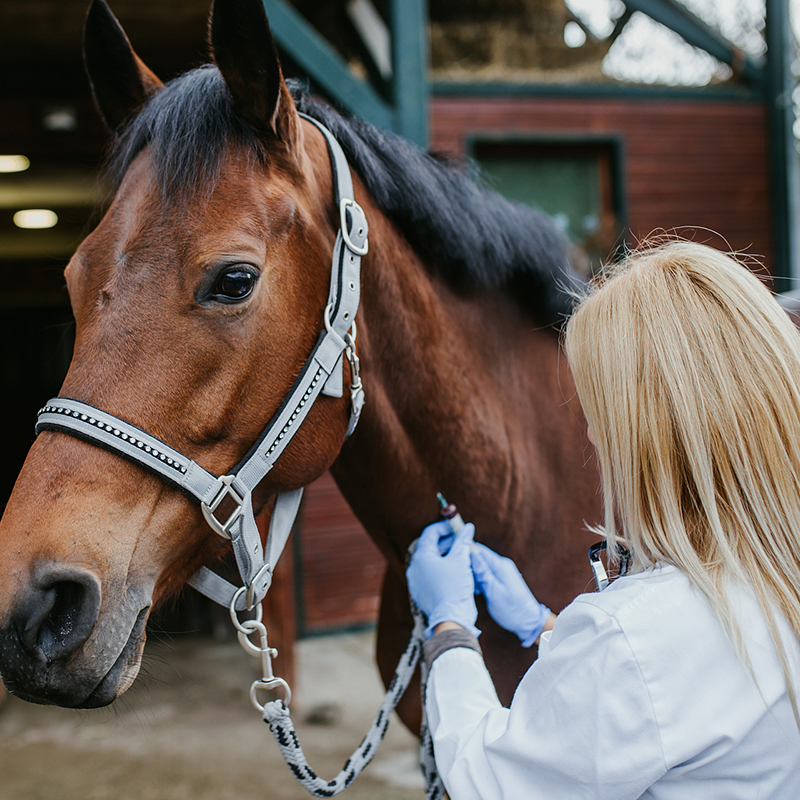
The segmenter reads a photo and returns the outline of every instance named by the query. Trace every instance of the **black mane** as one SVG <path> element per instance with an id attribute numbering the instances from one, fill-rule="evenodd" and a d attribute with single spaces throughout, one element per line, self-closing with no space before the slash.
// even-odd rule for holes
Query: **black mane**
<path id="1" fill-rule="evenodd" d="M 566 240 L 546 215 L 522 204 L 512 202 L 478 185 L 447 159 L 423 153 L 402 138 L 358 119 L 345 117 L 331 107 L 313 99 L 292 81 L 290 87 L 298 109 L 323 123 L 336 137 L 353 167 L 382 211 L 393 221 L 432 273 L 440 275 L 456 290 L 466 292 L 506 286 L 536 320 L 547 325 L 560 322 L 569 310 L 574 279 L 569 269 Z M 169 198 L 199 182 L 216 180 L 228 142 L 244 144 L 259 162 L 269 160 L 269 153 L 256 131 L 233 110 L 228 90 L 217 68 L 208 64 L 171 81 L 145 105 L 116 138 L 110 158 L 110 178 L 116 186 L 136 155 L 149 144 L 163 193 Z"/>

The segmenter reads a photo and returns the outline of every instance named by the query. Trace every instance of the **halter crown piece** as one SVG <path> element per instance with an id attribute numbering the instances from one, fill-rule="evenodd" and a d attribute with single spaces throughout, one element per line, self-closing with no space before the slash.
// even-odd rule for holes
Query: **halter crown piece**
<path id="1" fill-rule="evenodd" d="M 238 588 L 204 566 L 190 578 L 189 584 L 212 600 L 235 611 L 253 608 L 264 598 L 272 582 L 273 570 L 291 531 L 302 496 L 302 489 L 277 495 L 266 544 L 263 548 L 252 505 L 252 492 L 273 467 L 320 393 L 340 398 L 343 394 L 343 357 L 349 359 L 351 378 L 351 411 L 347 434 L 353 433 L 359 419 L 364 400 L 355 346 L 357 313 L 360 296 L 360 261 L 368 250 L 368 225 L 362 208 L 355 202 L 351 175 L 345 155 L 333 135 L 315 119 L 300 114 L 319 129 L 326 139 L 332 169 L 335 200 L 341 218 L 333 253 L 329 299 L 324 315 L 324 329 L 292 388 L 248 454 L 229 474 L 217 477 L 165 443 L 128 422 L 81 401 L 58 397 L 52 400 L 39 412 L 36 433 L 47 430 L 63 432 L 97 445 L 141 465 L 185 493 L 200 506 L 207 522 L 218 535 L 231 540 L 243 586 Z M 215 514 L 225 499 L 236 507 L 222 520 Z"/>

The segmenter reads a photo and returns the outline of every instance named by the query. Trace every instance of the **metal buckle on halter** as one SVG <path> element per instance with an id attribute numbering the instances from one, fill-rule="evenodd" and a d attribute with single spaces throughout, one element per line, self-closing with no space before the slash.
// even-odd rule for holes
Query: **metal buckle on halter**
<path id="1" fill-rule="evenodd" d="M 245 587 L 246 591 L 245 595 L 246 607 L 250 611 L 266 594 L 272 582 L 272 575 L 273 571 L 272 566 L 266 561 L 253 578 L 249 585 Z"/>
<path id="2" fill-rule="evenodd" d="M 368 230 L 366 219 L 363 209 L 353 199 L 347 198 L 343 198 L 340 203 L 340 221 L 342 237 L 345 244 L 356 255 L 363 256 L 368 253 L 369 247 L 367 236 Z M 364 242 L 363 246 L 359 246 L 354 243 L 350 236 L 351 227 L 347 225 L 347 212 L 350 211 L 352 222 L 352 230 L 358 226 L 357 234 L 359 238 L 363 237 Z"/>
<path id="3" fill-rule="evenodd" d="M 219 476 L 218 480 L 221 485 L 216 495 L 210 504 L 201 503 L 201 509 L 206 520 L 210 527 L 221 536 L 228 539 L 232 538 L 230 531 L 233 525 L 243 513 L 243 509 L 246 497 L 239 494 L 232 485 L 237 476 L 234 475 Z M 217 519 L 214 513 L 226 497 L 231 497 L 236 507 L 224 523 Z"/>

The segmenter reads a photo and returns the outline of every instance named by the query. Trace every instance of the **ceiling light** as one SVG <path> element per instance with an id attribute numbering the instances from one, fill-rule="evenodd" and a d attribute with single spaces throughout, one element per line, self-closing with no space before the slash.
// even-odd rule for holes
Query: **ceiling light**
<path id="1" fill-rule="evenodd" d="M 49 131 L 56 131 L 67 132 L 76 130 L 77 126 L 77 113 L 74 107 L 68 106 L 54 106 L 45 110 L 42 121 L 44 128 Z"/>
<path id="2" fill-rule="evenodd" d="M 18 211 L 14 214 L 13 221 L 17 227 L 27 229 L 41 229 L 52 228 L 57 224 L 58 220 L 56 213 L 48 209 L 26 209 Z"/>
<path id="3" fill-rule="evenodd" d="M 23 155 L 0 155 L 0 173 L 9 173 L 20 172 L 28 169 L 30 165 L 29 159 Z"/>

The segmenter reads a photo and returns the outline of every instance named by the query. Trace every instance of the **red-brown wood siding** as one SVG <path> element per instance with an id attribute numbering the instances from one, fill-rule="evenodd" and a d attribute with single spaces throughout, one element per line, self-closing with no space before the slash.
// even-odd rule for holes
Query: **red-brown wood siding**
<path id="1" fill-rule="evenodd" d="M 336 627 L 359 625 L 376 621 L 385 560 L 353 514 L 330 475 L 328 472 L 306 489 L 299 519 L 300 549 L 302 628 L 306 633 Z"/>
<path id="2" fill-rule="evenodd" d="M 731 248 L 760 256 L 770 268 L 772 256 L 766 113 L 763 105 L 753 101 L 681 101 L 675 100 L 434 97 L 431 107 L 431 148 L 463 154 L 466 140 L 484 134 L 563 134 L 573 137 L 580 133 L 618 136 L 623 143 L 624 190 L 627 203 L 628 223 L 634 242 L 655 231 L 702 227 L 722 235 Z M 721 247 L 726 245 L 716 237 L 697 232 L 693 238 Z"/>

